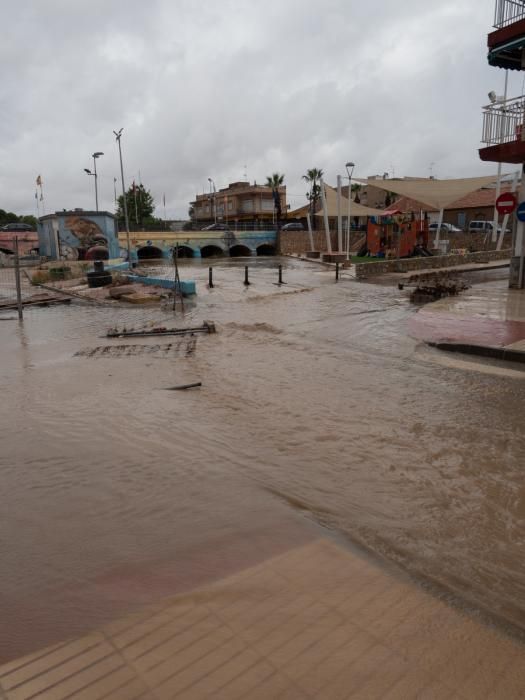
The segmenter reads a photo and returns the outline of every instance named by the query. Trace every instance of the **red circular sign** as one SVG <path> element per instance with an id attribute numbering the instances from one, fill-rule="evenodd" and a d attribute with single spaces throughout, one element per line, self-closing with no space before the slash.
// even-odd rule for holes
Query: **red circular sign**
<path id="1" fill-rule="evenodd" d="M 499 214 L 503 215 L 507 215 L 512 213 L 516 209 L 517 205 L 517 200 L 516 196 L 512 193 L 503 193 L 497 198 L 496 203 L 496 208 Z"/>

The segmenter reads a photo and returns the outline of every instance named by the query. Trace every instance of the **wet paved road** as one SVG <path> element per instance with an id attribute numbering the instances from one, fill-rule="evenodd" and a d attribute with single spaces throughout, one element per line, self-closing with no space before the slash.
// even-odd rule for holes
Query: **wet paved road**
<path id="1" fill-rule="evenodd" d="M 136 327 L 171 319 L 158 310 L 94 308 L 77 305 L 29 311 L 22 329 L 14 321 L 1 324 L 1 384 L 8 399 L 0 407 L 3 431 L 0 464 L 5 501 L 0 516 L 2 619 L 0 657 L 7 659 L 72 634 L 79 634 L 143 603 L 184 590 L 305 540 L 304 518 L 326 527 L 465 600 L 525 628 L 525 490 L 523 484 L 524 437 L 521 430 L 525 374 L 447 360 L 409 336 L 409 323 L 415 312 L 401 291 L 347 281 L 337 284 L 321 266 L 285 261 L 287 287 L 275 287 L 277 269 L 258 259 L 249 289 L 242 286 L 244 260 L 217 264 L 214 290 L 206 290 L 207 267 L 183 268 L 183 277 L 197 277 L 199 296 L 188 308 L 187 324 L 216 320 L 220 333 L 191 342 L 155 343 L 147 339 L 123 345 L 101 337 L 105 329 L 116 324 Z M 180 393 L 163 391 L 166 386 L 203 380 L 202 390 Z M 489 281 L 480 287 L 496 289 L 505 282 Z"/>

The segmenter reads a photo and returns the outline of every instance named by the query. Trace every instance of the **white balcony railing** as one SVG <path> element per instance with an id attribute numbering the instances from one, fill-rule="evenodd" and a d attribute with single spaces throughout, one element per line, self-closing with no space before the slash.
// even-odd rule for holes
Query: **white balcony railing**
<path id="1" fill-rule="evenodd" d="M 525 18 L 525 0 L 496 0 L 495 16 L 494 21 L 494 28 L 499 29 L 508 26 L 524 18 Z"/>
<path id="2" fill-rule="evenodd" d="M 516 141 L 525 141 L 525 96 L 521 96 L 510 100 L 489 105 L 483 108 L 483 125 L 482 142 L 488 146 L 499 145 Z"/>

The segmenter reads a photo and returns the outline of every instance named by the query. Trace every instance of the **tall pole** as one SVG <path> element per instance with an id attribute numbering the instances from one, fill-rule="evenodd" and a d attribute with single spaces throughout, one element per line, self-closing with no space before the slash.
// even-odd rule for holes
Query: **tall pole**
<path id="1" fill-rule="evenodd" d="M 94 154 L 93 156 L 94 166 L 94 170 L 95 190 L 96 208 L 96 212 L 100 211 L 99 210 L 98 201 L 98 194 L 97 177 L 96 162 L 96 158 Z"/>
<path id="2" fill-rule="evenodd" d="M 114 197 L 115 205 L 116 207 L 118 202 L 117 197 L 117 191 L 116 187 L 117 179 L 118 178 L 114 177 Z"/>
<path id="3" fill-rule="evenodd" d="M 347 243 L 346 256 L 348 261 L 350 258 L 350 249 L 351 227 L 351 183 L 353 172 L 356 165 L 352 162 L 347 162 L 345 165 L 348 177 L 348 207 L 347 216 L 348 220 Z"/>
<path id="4" fill-rule="evenodd" d="M 327 210 L 326 197 L 323 179 L 321 178 L 320 180 L 321 196 L 323 211 L 325 230 L 327 245 L 328 254 L 332 254 L 331 236 L 329 228 L 328 212 Z"/>
<path id="5" fill-rule="evenodd" d="M 118 132 L 114 131 L 115 137 L 118 144 L 120 161 L 121 175 L 123 199 L 125 221 L 128 258 L 128 263 L 129 269 L 132 269 L 131 252 L 130 237 L 128 213 L 124 180 L 124 175 L 122 154 L 121 145 L 121 137 L 123 129 L 122 127 Z"/>
<path id="6" fill-rule="evenodd" d="M 337 215 L 338 237 L 338 252 L 343 251 L 342 232 L 342 224 L 341 201 L 341 197 L 342 179 L 341 175 L 337 175 Z"/>
<path id="7" fill-rule="evenodd" d="M 498 238 L 496 250 L 501 251 L 505 234 L 509 219 L 509 215 L 507 213 L 504 217 L 500 232 Z M 512 194 L 516 193 L 520 174 L 518 170 L 514 174 L 511 190 Z"/>
<path id="8" fill-rule="evenodd" d="M 524 280 L 524 267 L 525 245 L 525 225 L 522 221 L 518 220 L 517 224 L 515 244 L 514 256 L 519 259 L 519 270 L 517 284 L 517 289 L 522 289 Z M 525 195 L 525 163 L 522 169 L 521 187 L 518 199 L 522 202 Z"/>
<path id="9" fill-rule="evenodd" d="M 23 309 L 21 289 L 20 272 L 19 250 L 18 243 L 18 239 L 15 235 L 14 239 L 15 259 L 15 272 L 16 292 L 17 298 L 18 316 L 19 320 L 23 320 Z"/>
<path id="10" fill-rule="evenodd" d="M 492 235 L 492 242 L 497 241 L 497 231 L 499 219 L 498 211 L 495 206 L 494 213 Z M 498 162 L 498 172 L 496 192 L 496 199 L 501 195 L 501 181 L 502 163 Z M 504 99 L 504 108 L 507 100 L 508 86 L 508 70 L 505 70 Z M 501 122 L 500 135 L 500 144 L 503 141 L 505 125 L 503 114 L 500 118 Z"/>
<path id="11" fill-rule="evenodd" d="M 310 250 L 313 251 L 315 250 L 314 245 L 311 217 L 309 213 L 307 215 L 307 221 L 309 237 L 310 245 Z"/>

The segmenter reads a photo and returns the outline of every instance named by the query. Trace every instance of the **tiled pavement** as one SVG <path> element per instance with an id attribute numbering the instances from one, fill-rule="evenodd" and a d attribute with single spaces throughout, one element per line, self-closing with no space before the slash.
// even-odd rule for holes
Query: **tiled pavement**
<path id="1" fill-rule="evenodd" d="M 35 697 L 50 700 L 140 700 L 166 698 L 233 700 L 240 698 L 259 700 L 307 698 L 359 698 L 468 700 L 486 698 L 509 700 L 525 697 L 525 648 L 517 641 L 465 615 L 402 578 L 326 540 L 319 539 L 217 582 L 113 623 L 82 638 L 50 647 L 0 667 L 0 699 L 5 700 L 28 700 Z"/>

